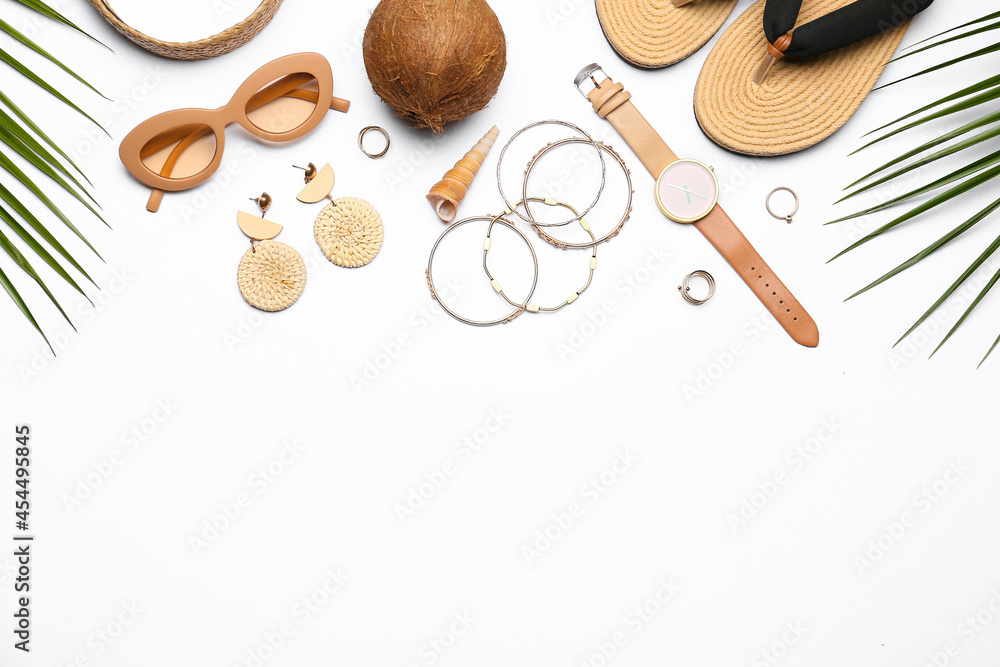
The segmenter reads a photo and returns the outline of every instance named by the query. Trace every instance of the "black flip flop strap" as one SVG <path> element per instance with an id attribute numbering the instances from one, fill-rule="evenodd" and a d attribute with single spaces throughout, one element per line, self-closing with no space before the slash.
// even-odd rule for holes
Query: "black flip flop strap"
<path id="1" fill-rule="evenodd" d="M 902 24 L 931 5 L 934 0 L 857 0 L 852 3 L 819 18 L 795 28 L 790 45 L 784 51 L 784 55 L 791 58 L 803 58 L 828 52 L 844 47 Z M 773 44 L 782 36 L 793 31 L 803 0 L 767 0 L 764 10 L 763 21 L 764 32 L 769 43 Z"/>

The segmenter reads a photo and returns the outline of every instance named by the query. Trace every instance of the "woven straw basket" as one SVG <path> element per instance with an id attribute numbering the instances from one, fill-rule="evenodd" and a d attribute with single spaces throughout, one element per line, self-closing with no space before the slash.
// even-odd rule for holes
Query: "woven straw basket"
<path id="1" fill-rule="evenodd" d="M 644 68 L 658 68 L 676 63 L 688 57 L 707 43 L 728 18 L 739 0 L 698 0 L 678 8 L 669 0 L 595 0 L 599 20 L 606 37 L 617 53 L 630 64 Z"/>
<path id="2" fill-rule="evenodd" d="M 767 41 L 762 27 L 764 0 L 759 0 L 734 21 L 719 39 L 706 60 L 697 82 L 694 99 L 695 115 L 705 134 L 722 147 L 738 153 L 760 156 L 782 155 L 805 149 L 828 137 L 847 122 L 872 89 L 904 36 L 909 22 L 835 51 L 800 60 L 778 59 L 762 85 L 753 84 L 753 75 L 766 51 Z M 804 0 L 797 23 L 801 25 L 849 4 L 853 0 Z"/>
<path id="3" fill-rule="evenodd" d="M 108 0 L 89 0 L 111 25 L 120 33 L 135 44 L 157 55 L 171 59 L 191 61 L 211 58 L 225 54 L 247 43 L 267 25 L 281 5 L 283 0 L 263 0 L 256 10 L 242 22 L 211 37 L 196 41 L 183 43 L 158 40 L 136 30 L 124 23 L 111 7 Z"/>

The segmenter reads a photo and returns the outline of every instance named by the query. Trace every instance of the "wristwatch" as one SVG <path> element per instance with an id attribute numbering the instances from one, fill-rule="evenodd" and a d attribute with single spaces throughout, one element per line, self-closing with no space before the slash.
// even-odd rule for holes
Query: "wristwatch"
<path id="1" fill-rule="evenodd" d="M 576 87 L 590 102 L 599 116 L 608 120 L 633 150 L 656 181 L 654 190 L 657 206 L 664 215 L 675 222 L 693 225 L 712 243 L 767 308 L 777 321 L 796 342 L 808 347 L 816 347 L 819 341 L 819 332 L 814 320 L 768 266 L 718 203 L 719 185 L 713 169 L 699 160 L 679 159 L 631 102 L 631 96 L 620 83 L 614 83 L 596 63 L 583 68 L 575 80 Z M 594 88 L 588 95 L 580 85 L 589 79 Z M 599 71 L 603 77 L 600 83 L 595 75 Z"/>

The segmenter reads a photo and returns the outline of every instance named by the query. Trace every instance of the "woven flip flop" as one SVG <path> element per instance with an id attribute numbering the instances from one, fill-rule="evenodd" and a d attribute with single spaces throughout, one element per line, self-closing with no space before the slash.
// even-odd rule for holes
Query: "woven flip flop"
<path id="1" fill-rule="evenodd" d="M 694 103 L 696 117 L 705 134 L 723 148 L 746 155 L 771 156 L 792 153 L 812 146 L 831 135 L 848 121 L 872 89 L 903 38 L 911 20 L 906 20 L 877 34 L 839 49 L 801 59 L 777 58 L 759 85 L 753 80 L 770 45 L 762 28 L 765 0 L 758 0 L 723 33 L 706 60 L 696 85 Z M 795 25 L 797 29 L 804 24 L 851 4 L 853 0 L 803 0 Z"/>
<path id="2" fill-rule="evenodd" d="M 735 8 L 738 0 L 693 0 L 677 8 L 670 0 L 595 0 L 599 20 L 606 37 L 611 45 L 622 58 L 634 66 L 645 68 L 657 68 L 674 64 L 688 57 L 705 45 L 717 32 Z"/>

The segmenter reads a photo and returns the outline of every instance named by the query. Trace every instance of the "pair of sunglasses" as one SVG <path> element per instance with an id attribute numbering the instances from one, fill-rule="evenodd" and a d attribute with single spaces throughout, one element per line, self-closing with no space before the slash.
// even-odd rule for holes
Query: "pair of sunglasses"
<path id="1" fill-rule="evenodd" d="M 241 85 L 229 103 L 217 109 L 183 109 L 166 112 L 146 120 L 130 132 L 121 143 L 119 154 L 124 165 L 133 176 L 153 190 L 146 208 L 153 213 L 159 209 L 164 192 L 176 192 L 196 187 L 210 178 L 220 166 L 224 151 L 226 126 L 236 123 L 258 138 L 273 142 L 285 142 L 297 139 L 315 129 L 331 109 L 346 113 L 351 102 L 333 96 L 333 75 L 328 60 L 318 53 L 301 53 L 280 58 L 259 69 Z"/>

